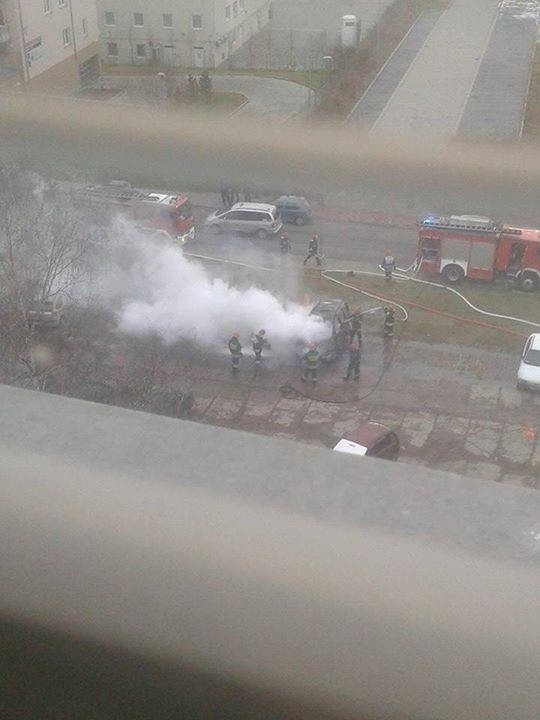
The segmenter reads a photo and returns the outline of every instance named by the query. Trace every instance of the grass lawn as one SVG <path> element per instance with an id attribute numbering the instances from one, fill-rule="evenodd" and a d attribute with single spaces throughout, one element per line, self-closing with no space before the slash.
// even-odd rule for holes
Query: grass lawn
<path id="1" fill-rule="evenodd" d="M 238 69 L 233 70 L 221 69 L 210 70 L 210 75 L 247 75 L 263 77 L 270 77 L 292 81 L 317 91 L 329 79 L 333 72 L 328 70 L 318 70 L 308 71 L 298 70 Z M 103 74 L 128 76 L 143 75 L 153 75 L 163 69 L 145 65 L 135 66 L 129 65 L 103 65 Z M 180 67 L 174 69 L 174 74 L 182 76 L 192 74 L 196 76 L 200 74 L 201 68 Z"/>
<path id="2" fill-rule="evenodd" d="M 535 327 L 480 315 L 472 310 L 457 296 L 445 289 L 435 288 L 405 280 L 393 279 L 391 283 L 386 283 L 384 278 L 365 276 L 349 276 L 343 273 L 331 273 L 336 279 L 405 305 L 409 313 L 409 322 L 397 324 L 397 333 L 404 338 L 434 342 L 447 342 L 467 346 L 479 346 L 505 350 L 515 350 L 521 348 L 525 337 L 535 331 Z M 477 307 L 487 311 L 517 317 L 540 323 L 540 294 L 469 282 L 464 282 L 456 289 Z M 365 306 L 371 302 L 368 298 L 322 279 L 315 282 L 315 287 L 325 294 L 345 298 L 353 305 Z M 518 333 L 516 336 L 436 314 L 407 304 L 408 301 L 465 319 L 483 322 Z"/>

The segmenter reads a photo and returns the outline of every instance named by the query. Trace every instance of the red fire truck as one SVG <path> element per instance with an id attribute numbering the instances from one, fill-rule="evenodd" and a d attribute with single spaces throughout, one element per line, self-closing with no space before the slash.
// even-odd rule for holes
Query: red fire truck
<path id="1" fill-rule="evenodd" d="M 92 185 L 76 193 L 78 200 L 88 206 L 108 210 L 106 216 L 116 212 L 126 215 L 143 227 L 166 231 L 177 243 L 182 244 L 194 238 L 194 224 L 193 213 L 189 199 L 185 194 L 172 195 L 167 193 L 148 191 L 132 187 L 128 182 L 120 181 L 113 181 L 106 185 Z"/>
<path id="2" fill-rule="evenodd" d="M 423 218 L 419 224 L 419 239 L 417 261 L 420 272 L 435 275 L 442 275 L 448 283 L 456 283 L 465 277 L 476 279 L 492 280 L 498 277 L 512 279 L 519 283 L 522 289 L 529 291 L 536 289 L 540 286 L 540 231 L 536 229 L 519 228 L 506 225 L 499 225 L 489 218 L 471 215 L 456 215 L 445 217 L 431 215 Z"/>

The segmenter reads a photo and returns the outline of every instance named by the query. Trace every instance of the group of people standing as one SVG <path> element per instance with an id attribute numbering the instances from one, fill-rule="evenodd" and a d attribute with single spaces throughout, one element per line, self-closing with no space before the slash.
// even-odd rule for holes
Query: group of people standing
<path id="1" fill-rule="evenodd" d="M 243 355 L 243 348 L 240 341 L 240 337 L 238 332 L 234 332 L 229 341 L 228 345 L 231 356 L 231 368 L 234 376 L 238 373 L 240 368 L 240 361 Z M 266 337 L 266 331 L 262 329 L 256 333 L 252 334 L 251 339 L 252 347 L 254 355 L 254 359 L 256 368 L 260 366 L 262 358 L 263 349 L 270 349 L 271 347 Z"/>
<path id="2" fill-rule="evenodd" d="M 244 202 L 251 202 L 252 198 L 251 190 L 247 188 L 241 191 L 238 188 L 222 187 L 220 192 L 223 206 L 229 208 L 236 203 L 241 201 L 241 195 L 243 195 Z"/>

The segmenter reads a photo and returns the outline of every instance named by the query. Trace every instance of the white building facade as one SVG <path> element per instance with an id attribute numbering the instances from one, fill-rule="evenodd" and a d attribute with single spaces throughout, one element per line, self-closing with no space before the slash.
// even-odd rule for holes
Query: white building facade
<path id="1" fill-rule="evenodd" d="M 258 32 L 269 22 L 270 0 L 98 0 L 98 14 L 102 45 L 102 60 L 109 64 L 145 64 L 154 63 L 161 66 L 212 68 L 224 62 L 251 37 Z"/>
<path id="2" fill-rule="evenodd" d="M 10 68 L 16 71 L 17 81 L 23 83 L 32 89 L 47 91 L 70 92 L 77 90 L 99 75 L 99 33 L 96 0 L 0 0 L 0 62 L 3 68 Z"/>

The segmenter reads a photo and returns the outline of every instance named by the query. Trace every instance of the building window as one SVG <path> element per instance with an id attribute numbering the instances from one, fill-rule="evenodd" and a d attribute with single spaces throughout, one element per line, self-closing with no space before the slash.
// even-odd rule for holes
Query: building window
<path id="1" fill-rule="evenodd" d="M 61 7 L 61 8 L 66 6 L 66 0 L 58 0 L 58 6 Z"/>
<path id="2" fill-rule="evenodd" d="M 50 0 L 43 0 L 43 6 L 44 14 L 49 14 L 51 11 L 51 4 Z"/>
<path id="3" fill-rule="evenodd" d="M 136 47 L 136 57 L 141 59 L 146 57 L 146 45 L 144 44 L 137 44 Z"/>
<path id="4" fill-rule="evenodd" d="M 107 55 L 110 57 L 118 57 L 118 44 L 115 42 L 108 42 L 107 45 Z"/>
<path id="5" fill-rule="evenodd" d="M 229 20 L 231 17 L 231 9 L 230 5 L 227 5 L 225 8 L 225 16 L 226 20 Z"/>
<path id="6" fill-rule="evenodd" d="M 236 17 L 238 16 L 238 4 L 236 0 L 233 3 L 233 16 Z"/>
<path id="7" fill-rule="evenodd" d="M 63 46 L 67 46 L 71 44 L 71 32 L 69 27 L 62 29 L 62 36 Z"/>
<path id="8" fill-rule="evenodd" d="M 87 18 L 83 18 L 82 21 L 82 32 L 83 36 L 87 36 L 88 34 Z"/>
<path id="9" fill-rule="evenodd" d="M 104 13 L 104 24 L 107 26 L 114 26 L 115 24 L 115 13 L 109 11 Z"/>
<path id="10" fill-rule="evenodd" d="M 143 13 L 134 13 L 133 18 L 133 23 L 135 27 L 143 27 L 144 25 L 144 17 Z"/>
<path id="11" fill-rule="evenodd" d="M 203 25 L 202 24 L 202 15 L 198 14 L 194 14 L 193 16 L 192 14 L 192 28 L 195 29 L 202 29 Z"/>
<path id="12" fill-rule="evenodd" d="M 173 26 L 173 18 L 172 14 L 166 13 L 168 14 L 163 14 L 162 18 L 163 20 L 163 27 L 166 28 L 172 28 Z"/>

